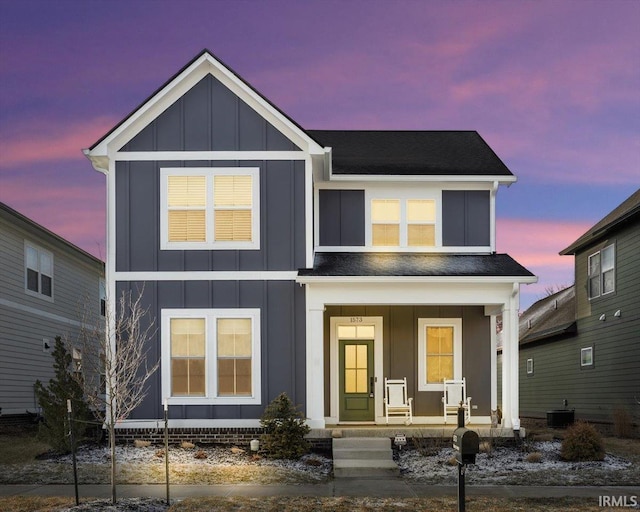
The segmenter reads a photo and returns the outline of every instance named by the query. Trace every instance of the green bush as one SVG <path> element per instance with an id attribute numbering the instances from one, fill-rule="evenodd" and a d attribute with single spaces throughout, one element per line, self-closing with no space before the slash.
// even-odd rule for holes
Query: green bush
<path id="1" fill-rule="evenodd" d="M 280 393 L 266 408 L 261 418 L 260 422 L 265 431 L 261 439 L 263 449 L 267 457 L 275 459 L 297 459 L 309 451 L 310 446 L 304 435 L 309 433 L 310 429 L 305 423 L 304 415 L 295 407 L 286 393 Z"/>
<path id="2" fill-rule="evenodd" d="M 603 442 L 599 432 L 591 425 L 585 422 L 577 422 L 567 430 L 561 448 L 561 458 L 568 461 L 580 461 L 603 460 L 605 453 Z"/>
<path id="3" fill-rule="evenodd" d="M 83 391 L 69 369 L 72 362 L 72 355 L 67 351 L 59 335 L 55 340 L 55 347 L 52 353 L 54 360 L 53 364 L 55 375 L 46 386 L 38 380 L 35 385 L 35 391 L 38 403 L 42 410 L 43 422 L 39 425 L 38 437 L 49 445 L 56 451 L 64 453 L 71 451 L 68 422 L 67 399 L 71 400 L 74 421 L 73 430 L 76 441 L 83 437 L 88 425 L 86 422 L 92 418 L 90 411 L 83 397 Z"/>

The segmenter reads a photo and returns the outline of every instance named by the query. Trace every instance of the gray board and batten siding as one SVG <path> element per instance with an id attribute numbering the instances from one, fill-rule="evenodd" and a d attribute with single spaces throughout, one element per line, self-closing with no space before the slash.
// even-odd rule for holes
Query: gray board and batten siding
<path id="1" fill-rule="evenodd" d="M 490 246 L 490 228 L 491 224 L 490 205 L 490 192 L 484 191 L 442 190 L 442 246 L 451 247 L 475 246 L 480 247 Z M 365 190 L 319 190 L 319 233 L 321 246 L 365 246 Z"/>
<path id="2" fill-rule="evenodd" d="M 259 419 L 268 403 L 281 393 L 286 392 L 293 402 L 304 410 L 306 385 L 305 380 L 306 355 L 305 342 L 305 312 L 304 289 L 292 281 L 148 281 L 144 282 L 117 282 L 117 292 L 130 291 L 133 295 L 143 292 L 143 302 L 148 305 L 151 316 L 156 318 L 156 333 L 149 345 L 148 358 L 152 361 L 159 361 L 161 353 L 161 335 L 158 323 L 163 309 L 188 308 L 259 308 L 261 312 L 261 390 L 262 404 L 251 405 L 170 405 L 168 416 L 172 419 Z M 140 407 L 135 410 L 130 419 L 162 418 L 162 377 L 160 368 L 150 379 L 148 396 Z"/>
<path id="3" fill-rule="evenodd" d="M 305 266 L 305 174 L 303 161 L 219 161 L 205 162 L 199 161 L 177 162 L 116 162 L 116 271 L 279 271 L 296 270 Z M 260 250 L 160 250 L 160 169 L 164 167 L 182 167 L 258 167 L 260 178 Z"/>
<path id="4" fill-rule="evenodd" d="M 125 152 L 132 151 L 300 151 L 298 147 L 213 76 L 207 75 L 120 149 Z"/>
<path id="5" fill-rule="evenodd" d="M 55 337 L 60 336 L 72 344 L 79 334 L 84 304 L 89 308 L 91 314 L 98 315 L 100 311 L 100 280 L 104 275 L 104 266 L 102 262 L 0 202 L 0 311 L 0 404 L 2 416 L 37 411 L 33 388 L 36 379 L 46 382 L 54 376 L 52 351 Z M 27 292 L 25 282 L 25 242 L 49 252 L 53 258 L 52 298 Z M 45 338 L 50 348 L 46 351 L 44 343 Z"/>
<path id="6" fill-rule="evenodd" d="M 392 378 L 407 378 L 409 397 L 413 397 L 414 416 L 435 416 L 442 415 L 442 391 L 418 391 L 418 318 L 462 318 L 462 376 L 466 378 L 468 395 L 473 398 L 472 405 L 479 407 L 472 412 L 481 416 L 490 414 L 491 396 L 491 336 L 490 317 L 485 316 L 483 306 L 412 306 L 356 305 L 351 306 L 326 306 L 324 317 L 324 361 L 330 361 L 330 317 L 351 317 L 358 316 L 383 318 L 383 377 Z M 325 365 L 325 415 L 330 416 L 330 372 L 329 365 Z"/>

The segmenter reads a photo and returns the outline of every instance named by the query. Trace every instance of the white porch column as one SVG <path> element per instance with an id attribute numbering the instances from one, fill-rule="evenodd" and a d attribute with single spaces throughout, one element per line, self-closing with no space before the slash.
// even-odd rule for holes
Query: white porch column
<path id="1" fill-rule="evenodd" d="M 324 376 L 323 347 L 324 339 L 323 330 L 324 304 L 319 307 L 312 304 L 309 295 L 309 285 L 306 285 L 306 408 L 307 424 L 312 428 L 324 428 L 325 424 L 324 416 Z"/>
<path id="2" fill-rule="evenodd" d="M 507 428 L 514 428 L 514 419 L 519 426 L 520 421 L 519 416 L 519 344 L 518 321 L 519 299 L 519 285 L 514 282 L 513 291 L 510 300 L 503 310 L 503 366 L 502 364 L 503 376 L 502 388 L 503 420 L 503 426 Z"/>

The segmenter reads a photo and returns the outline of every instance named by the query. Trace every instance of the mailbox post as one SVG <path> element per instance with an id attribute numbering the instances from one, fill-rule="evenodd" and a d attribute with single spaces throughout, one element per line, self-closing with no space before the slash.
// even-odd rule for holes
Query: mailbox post
<path id="1" fill-rule="evenodd" d="M 464 427 L 464 420 L 458 422 L 458 427 L 453 434 L 453 447 L 456 451 L 456 457 L 458 469 L 458 512 L 465 512 L 465 466 L 468 464 L 475 464 L 476 456 L 479 452 L 479 438 L 476 432 Z M 459 413 L 459 421 L 461 416 Z"/>

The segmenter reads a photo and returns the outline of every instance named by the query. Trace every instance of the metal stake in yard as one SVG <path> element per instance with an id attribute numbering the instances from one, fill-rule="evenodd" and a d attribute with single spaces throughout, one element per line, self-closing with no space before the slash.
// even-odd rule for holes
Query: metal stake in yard
<path id="1" fill-rule="evenodd" d="M 68 398 L 67 403 L 69 429 L 70 441 L 72 453 L 73 469 L 74 482 L 75 494 L 75 501 L 77 507 L 79 504 L 78 478 L 77 471 L 76 446 L 74 433 L 73 426 L 72 409 L 71 400 Z"/>
<path id="2" fill-rule="evenodd" d="M 164 432 L 165 454 L 165 460 L 166 482 L 166 501 L 167 505 L 170 505 L 169 476 L 169 470 L 168 431 L 168 403 L 165 397 L 164 404 Z"/>

